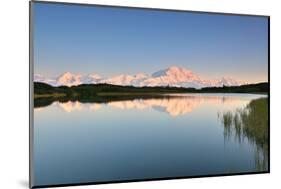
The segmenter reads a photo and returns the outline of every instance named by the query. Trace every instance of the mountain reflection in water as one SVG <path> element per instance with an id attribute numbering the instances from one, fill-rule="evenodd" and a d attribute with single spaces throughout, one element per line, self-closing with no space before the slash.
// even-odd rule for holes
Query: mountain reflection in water
<path id="1" fill-rule="evenodd" d="M 78 100 L 73 101 L 73 100 L 56 101 L 48 104 L 49 105 L 54 105 L 59 107 L 66 112 L 80 111 L 84 109 L 95 111 L 98 110 L 104 106 L 108 106 L 124 110 L 127 109 L 133 109 L 142 110 L 152 108 L 157 111 L 161 112 L 165 112 L 174 117 L 186 114 L 191 112 L 198 107 L 205 104 L 227 104 L 231 105 L 232 104 L 243 103 L 247 98 L 243 99 L 237 96 L 225 96 L 199 95 L 201 94 L 196 95 L 191 95 L 167 95 L 160 98 L 139 98 L 135 99 L 114 101 L 100 102 L 81 102 Z M 38 107 L 34 110 L 39 110 L 43 107 Z"/>

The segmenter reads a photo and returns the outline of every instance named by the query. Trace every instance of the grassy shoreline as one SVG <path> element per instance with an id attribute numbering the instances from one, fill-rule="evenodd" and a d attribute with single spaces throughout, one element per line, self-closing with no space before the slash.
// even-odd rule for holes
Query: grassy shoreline
<path id="1" fill-rule="evenodd" d="M 126 93 L 122 92 L 122 93 L 117 92 L 117 93 L 110 92 L 106 93 L 105 92 L 103 93 L 98 93 L 95 95 L 93 96 L 137 96 L 135 97 L 142 96 L 162 96 L 168 94 L 249 94 L 264 95 L 268 95 L 268 93 L 264 92 L 249 93 L 231 92 L 223 92 L 225 93 L 219 92 L 200 92 L 202 93 L 194 92 L 190 92 L 172 93 L 154 93 L 156 92 L 150 93 Z M 43 98 L 54 98 L 67 97 L 67 94 L 61 93 L 56 93 L 52 94 L 34 94 L 34 99 Z M 72 97 L 78 96 L 77 97 L 80 95 L 74 95 Z M 92 95 L 91 97 L 93 97 Z"/>
<path id="2" fill-rule="evenodd" d="M 54 97 L 52 98 L 61 97 L 66 97 L 66 94 L 62 93 L 55 93 L 53 94 L 34 94 L 34 99 L 39 98 L 47 98 Z"/>
<path id="3" fill-rule="evenodd" d="M 210 87 L 200 88 L 202 89 L 188 88 L 172 87 L 168 86 L 164 87 L 142 87 L 126 86 L 122 86 L 106 84 L 82 84 L 82 85 L 67 87 L 69 86 L 62 86 L 56 87 L 46 84 L 47 83 L 34 82 L 34 99 L 41 98 L 58 98 L 62 97 L 73 98 L 93 98 L 105 96 L 109 97 L 123 96 L 153 96 L 167 94 L 177 94 L 212 93 L 234 93 L 241 94 L 239 93 L 256 94 L 268 94 L 268 83 L 264 83 L 252 84 L 237 86 Z"/>

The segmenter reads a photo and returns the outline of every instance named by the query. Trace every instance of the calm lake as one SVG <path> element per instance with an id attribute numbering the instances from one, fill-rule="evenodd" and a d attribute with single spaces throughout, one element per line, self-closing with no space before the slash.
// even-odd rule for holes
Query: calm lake
<path id="1" fill-rule="evenodd" d="M 151 98 L 116 101 L 101 103 L 84 103 L 77 101 L 71 101 L 61 102 L 55 101 L 46 106 L 42 106 L 34 109 L 34 181 L 36 185 L 95 182 L 144 179 L 191 176 L 268 171 L 268 147 L 267 140 L 268 134 L 267 95 L 239 94 L 181 94 L 163 96 L 163 98 Z"/>

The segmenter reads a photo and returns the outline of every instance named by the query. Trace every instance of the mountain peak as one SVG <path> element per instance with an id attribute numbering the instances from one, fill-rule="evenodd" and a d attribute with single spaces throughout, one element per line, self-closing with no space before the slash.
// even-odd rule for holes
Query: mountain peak
<path id="1" fill-rule="evenodd" d="M 169 67 L 167 70 L 168 73 L 175 74 L 179 74 L 183 73 L 184 74 L 195 75 L 192 73 L 193 72 L 189 70 L 181 67 L 171 66 L 173 67 Z"/>
<path id="2" fill-rule="evenodd" d="M 167 70 L 178 69 L 181 67 L 175 66 L 169 66 L 167 69 Z"/>
<path id="3" fill-rule="evenodd" d="M 165 70 L 174 71 L 182 71 L 187 69 L 184 68 L 175 66 L 171 66 L 169 67 Z"/>
<path id="4" fill-rule="evenodd" d="M 81 79 L 81 75 L 79 74 L 73 74 L 70 72 L 66 72 L 64 73 L 57 78 L 57 81 L 58 85 L 64 85 L 68 86 L 77 85 L 81 84 L 80 77 Z"/>
<path id="5" fill-rule="evenodd" d="M 68 71 L 69 72 L 65 72 L 58 77 L 67 76 L 72 76 L 73 74 L 72 73 Z"/>
<path id="6" fill-rule="evenodd" d="M 188 84 L 192 82 L 198 83 L 200 80 L 199 76 L 198 76 L 191 71 L 184 68 L 175 66 L 172 66 L 166 69 L 162 70 L 161 70 L 152 74 L 152 77 L 159 80 L 158 81 L 158 82 L 153 81 L 153 86 L 158 85 L 163 85 L 163 83 L 167 83 L 166 85 L 173 86 L 179 87 L 177 86 L 182 86 L 182 83 L 187 83 L 183 86 L 190 87 L 199 87 L 199 86 L 191 84 L 192 85 Z"/>

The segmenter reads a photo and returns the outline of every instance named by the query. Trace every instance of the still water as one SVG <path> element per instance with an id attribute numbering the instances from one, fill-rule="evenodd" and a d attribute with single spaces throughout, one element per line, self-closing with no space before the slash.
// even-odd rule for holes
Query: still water
<path id="1" fill-rule="evenodd" d="M 243 137 L 238 139 L 234 130 L 227 133 L 228 119 L 223 113 L 230 112 L 234 113 L 238 110 L 243 110 L 253 100 L 267 97 L 263 95 L 241 94 L 189 94 L 187 95 L 169 95 L 161 98 L 125 100 L 102 103 L 82 103 L 78 101 L 54 102 L 50 105 L 34 109 L 34 179 L 35 185 L 78 183 L 144 179 L 191 176 L 267 171 L 268 166 L 257 166 L 257 156 L 265 156 L 258 158 L 267 161 L 266 153 L 263 153 L 255 137 L 250 139 L 244 132 Z"/>

